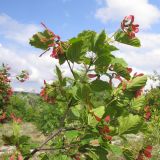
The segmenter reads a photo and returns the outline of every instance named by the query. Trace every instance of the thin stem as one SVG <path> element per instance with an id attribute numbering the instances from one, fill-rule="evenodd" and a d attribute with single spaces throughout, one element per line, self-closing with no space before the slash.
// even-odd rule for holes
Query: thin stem
<path id="1" fill-rule="evenodd" d="M 107 39 L 107 42 L 111 42 L 112 39 L 120 29 L 119 28 L 116 32 L 115 31 L 113 35 L 112 33 L 112 36 Z"/>
<path id="2" fill-rule="evenodd" d="M 87 67 L 84 75 L 84 79 L 85 78 L 90 69 L 90 68 L 93 63 L 92 61 L 91 61 L 88 67 L 88 69 Z"/>
<path id="3" fill-rule="evenodd" d="M 105 106 L 108 106 L 116 100 L 115 97 Z"/>
<path id="4" fill-rule="evenodd" d="M 49 47 L 48 49 L 43 52 L 43 53 L 39 55 L 39 57 L 43 57 L 41 56 L 43 55 L 48 51 L 51 49 Z"/>
<path id="5" fill-rule="evenodd" d="M 40 146 L 40 147 L 34 149 L 28 156 L 24 158 L 24 160 L 28 160 L 37 152 L 41 149 L 42 149 L 45 144 L 46 144 L 52 139 L 56 136 L 60 134 L 62 132 L 62 128 L 61 128 L 56 131 L 52 132 L 50 136 L 48 136 L 48 137 Z"/>
<path id="6" fill-rule="evenodd" d="M 71 66 L 69 61 L 66 55 L 65 54 L 65 58 L 69 67 L 72 74 L 75 79 L 75 75 L 72 67 Z"/>

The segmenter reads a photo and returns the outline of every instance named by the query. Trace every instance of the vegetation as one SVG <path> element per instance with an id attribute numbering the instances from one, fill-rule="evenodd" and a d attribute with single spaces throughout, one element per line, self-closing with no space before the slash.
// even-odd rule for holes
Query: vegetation
<path id="1" fill-rule="evenodd" d="M 58 35 L 56 35 L 42 23 L 45 29 L 44 31 L 34 34 L 30 41 L 31 45 L 44 51 L 40 56 L 42 57 L 47 51 L 51 50 L 51 57 L 59 62 L 55 69 L 56 79 L 49 85 L 44 79 L 44 86 L 39 95 L 22 93 L 23 94 L 16 93 L 12 96 L 8 92 L 8 86 L 10 89 L 10 82 L 0 78 L 1 87 L 5 87 L 3 95 L 0 91 L 0 96 L 7 95 L 7 104 L 0 103 L 1 112 L 0 123 L 8 123 L 12 125 L 12 135 L 1 135 L 5 145 L 15 145 L 16 149 L 11 155 L 4 156 L 11 159 L 26 160 L 31 159 L 35 154 L 39 152 L 37 157 L 42 160 L 109 160 L 117 159 L 136 160 L 155 159 L 159 158 L 159 152 L 152 154 L 153 146 L 159 148 L 160 139 L 159 136 L 159 100 L 159 88 L 153 89 L 145 94 L 143 94 L 143 89 L 147 81 L 147 76 L 141 73 L 133 73 L 132 68 L 129 68 L 124 59 L 115 57 L 113 53 L 119 49 L 114 45 L 114 41 L 135 47 L 140 47 L 140 41 L 135 35 L 138 31 L 138 25 L 134 24 L 134 16 L 131 15 L 124 18 L 121 24 L 121 29 L 115 32 L 112 37 L 109 37 L 104 30 L 98 34 L 94 31 L 87 30 L 80 33 L 75 37 L 63 42 Z M 33 123 L 46 137 L 40 144 L 33 141 L 32 136 L 28 136 L 21 133 L 22 123 Z M 72 76 L 68 77 L 63 76 L 63 63 L 67 63 Z M 28 77 L 27 71 L 23 71 L 17 78 L 20 82 L 24 82 Z M 130 137 L 140 137 L 140 140 L 134 144 Z M 1 75 L 7 79 L 10 75 L 2 72 Z M 79 65 L 78 70 L 74 64 Z M 6 67 L 1 70 L 4 71 Z"/>

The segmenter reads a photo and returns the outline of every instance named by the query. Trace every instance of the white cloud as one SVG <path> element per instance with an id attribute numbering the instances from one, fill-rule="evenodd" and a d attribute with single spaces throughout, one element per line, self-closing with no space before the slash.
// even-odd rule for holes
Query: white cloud
<path id="1" fill-rule="evenodd" d="M 23 69 L 28 70 L 30 74 L 30 80 L 24 84 L 18 85 L 14 80 L 14 85 L 15 89 L 19 90 L 32 91 L 34 88 L 37 92 L 43 84 L 44 79 L 49 82 L 55 78 L 54 68 L 57 63 L 57 61 L 49 56 L 49 53 L 40 58 L 38 57 L 40 53 L 36 52 L 33 50 L 27 48 L 21 44 L 26 44 L 30 36 L 35 32 L 40 29 L 35 24 L 29 25 L 24 25 L 5 15 L 0 15 L 0 34 L 5 37 L 13 40 L 19 43 L 22 49 L 22 50 L 17 49 L 13 50 L 12 48 L 5 46 L 1 41 L 0 46 L 0 64 L 3 62 L 8 64 L 11 66 L 13 75 L 14 75 Z M 119 57 L 124 58 L 127 62 L 134 70 L 136 72 L 152 73 L 153 70 L 160 70 L 160 43 L 159 38 L 160 40 L 160 34 L 148 33 L 139 33 L 139 38 L 141 39 L 142 45 L 141 49 L 132 47 L 125 45 L 118 44 L 117 46 L 120 48 L 120 52 L 114 53 Z M 72 76 L 66 63 L 62 66 L 63 70 L 65 76 Z M 35 29 L 27 29 L 33 27 L 31 26 L 35 26 Z M 14 26 L 6 26 L 9 24 Z M 16 37 L 9 37 L 13 35 Z M 79 66 L 74 66 L 77 68 Z"/>
<path id="2" fill-rule="evenodd" d="M 8 48 L 6 48 L 2 45 L 0 48 L 0 65 L 3 63 L 7 64 L 11 67 L 12 79 L 14 80 L 13 83 L 15 90 L 19 90 L 19 88 L 24 91 L 31 91 L 35 89 L 37 91 L 39 91 L 40 87 L 43 86 L 43 80 L 45 80 L 48 82 L 50 82 L 55 79 L 55 72 L 54 74 L 55 69 L 55 65 L 58 65 L 58 61 L 50 57 L 50 53 L 47 53 L 40 58 L 39 55 L 40 53 L 33 52 L 30 54 L 28 54 L 26 50 L 25 52 L 18 50 L 14 52 L 12 49 Z M 16 80 L 15 79 L 16 74 L 20 73 L 21 70 L 27 70 L 29 73 L 29 80 L 22 84 L 21 84 Z M 62 70 L 65 76 L 71 76 L 71 74 L 68 67 L 66 63 L 62 66 Z M 24 53 L 22 55 L 21 51 L 22 52 Z"/>
<path id="3" fill-rule="evenodd" d="M 119 57 L 124 58 L 127 63 L 128 63 L 129 67 L 132 67 L 133 71 L 133 73 L 137 72 L 138 73 L 143 73 L 147 75 L 153 75 L 153 71 L 159 71 L 160 69 L 160 47 L 159 49 L 160 44 L 159 37 L 160 39 L 160 34 L 148 33 L 139 33 L 139 35 L 138 36 L 141 41 L 142 46 L 140 48 L 136 48 L 126 45 L 118 43 L 116 43 L 116 45 L 120 50 L 114 54 Z M 153 82 L 153 81 L 148 79 L 147 83 L 144 90 L 152 88 L 150 87 L 152 86 L 154 87 L 158 85 L 159 82 Z"/>
<path id="4" fill-rule="evenodd" d="M 160 10 L 154 5 L 148 2 L 150 1 L 146 0 L 122 0 L 124 1 L 119 0 L 103 0 L 105 2 L 104 3 L 104 7 L 102 7 L 98 8 L 95 14 L 96 18 L 100 19 L 101 21 L 105 23 L 109 20 L 115 21 L 120 20 L 127 15 L 135 15 L 137 24 L 140 24 L 141 28 L 150 28 L 150 26 L 154 23 L 158 22 L 158 21 L 160 18 Z M 97 0 L 101 2 L 102 0 L 101 0 Z"/>
<path id="5" fill-rule="evenodd" d="M 4 14 L 0 14 L 0 35 L 1 35 L 5 38 L 12 40 L 21 44 L 27 44 L 30 37 L 36 32 L 40 30 L 40 26 L 38 26 L 34 24 L 24 24 L 20 23 L 17 21 L 8 16 L 9 15 Z"/>
<path id="6" fill-rule="evenodd" d="M 22 70 L 24 69 L 29 71 L 30 75 L 30 81 L 35 82 L 41 83 L 43 80 L 41 79 L 51 78 L 53 74 L 52 73 L 51 69 L 52 69 L 54 65 L 52 59 L 48 56 L 44 56 L 41 58 L 38 57 L 38 54 L 34 53 L 30 54 L 24 53 L 24 55 L 21 54 L 20 51 L 18 51 L 16 53 L 13 51 L 8 48 L 6 48 L 2 46 L 1 48 L 0 46 L 0 63 L 4 62 L 10 66 L 11 66 L 13 74 L 18 73 Z M 17 53 L 18 52 L 18 55 Z"/>
<path id="7" fill-rule="evenodd" d="M 149 74 L 154 72 L 152 71 L 155 70 L 159 70 L 160 68 L 160 47 L 159 49 L 160 44 L 159 37 L 160 39 L 160 34 L 148 33 L 140 33 L 139 36 L 138 36 L 141 41 L 142 46 L 139 48 L 129 47 L 131 46 L 120 44 L 119 42 L 117 45 L 120 49 L 120 51 L 114 54 L 125 59 L 129 65 L 130 66 L 134 68 L 137 72 L 138 70 Z"/>

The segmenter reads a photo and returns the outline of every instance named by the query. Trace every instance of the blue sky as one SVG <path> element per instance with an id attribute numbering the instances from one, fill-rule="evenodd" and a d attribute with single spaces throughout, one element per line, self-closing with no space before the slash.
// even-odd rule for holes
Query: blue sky
<path id="1" fill-rule="evenodd" d="M 90 29 L 98 31 L 102 30 L 100 29 L 108 28 L 109 31 L 113 31 L 112 27 L 111 27 L 107 24 L 102 23 L 97 19 L 96 19 L 94 14 L 98 7 L 99 8 L 104 3 L 100 4 L 95 0 L 48 0 L 44 1 L 40 0 L 15 0 L 9 1 L 11 0 L 5 0 L 2 4 L 1 2 L 0 9 L 1 13 L 4 13 L 10 16 L 18 21 L 22 23 L 33 23 L 39 25 L 41 21 L 45 22 L 46 24 L 65 39 L 75 35 L 79 32 L 85 29 Z M 116 26 L 112 23 L 109 24 L 111 25 Z"/>
<path id="2" fill-rule="evenodd" d="M 38 25 L 41 21 L 45 22 L 45 23 L 60 34 L 62 33 L 62 35 L 66 38 L 76 34 L 80 31 L 84 29 L 92 29 L 98 31 L 104 28 L 105 28 L 110 31 L 109 32 L 114 30 L 117 26 L 118 28 L 118 23 L 117 23 L 110 21 L 110 23 L 102 23 L 97 19 L 95 17 L 95 13 L 97 9 L 104 6 L 105 4 L 105 0 L 44 0 L 46 1 L 40 0 L 15 0 L 9 1 L 11 0 L 6 0 L 2 2 L 1 1 L 0 9 L 1 13 L 4 13 L 10 16 L 18 21 L 22 23 L 33 23 Z M 150 0 L 147 2 L 159 8 L 160 6 L 160 1 L 158 0 Z M 154 30 L 159 32 L 160 28 L 156 24 Z M 119 2 L 124 3 L 126 3 L 122 0 L 118 0 Z M 137 6 L 139 5 L 137 2 Z M 148 12 L 150 12 L 149 9 Z"/>
<path id="3" fill-rule="evenodd" d="M 27 43 L 32 34 L 43 29 L 40 25 L 40 22 L 43 22 L 57 34 L 58 34 L 65 40 L 74 36 L 85 29 L 96 30 L 94 31 L 100 32 L 103 28 L 110 34 L 116 30 L 124 16 L 132 14 L 135 15 L 135 23 L 140 24 L 140 32 L 137 34 L 142 41 L 142 45 L 141 49 L 130 48 L 127 46 L 116 44 L 122 50 L 116 53 L 117 56 L 125 58 L 130 66 L 139 72 L 144 72 L 148 74 L 155 70 L 160 70 L 160 41 L 159 43 L 160 35 L 160 0 L 136 0 L 132 1 L 128 0 L 44 0 L 46 1 L 38 0 L 6 0 L 1 2 L 0 9 L 0 63 L 4 62 L 10 65 L 12 68 L 13 75 L 21 69 L 28 69 L 31 76 L 30 80 L 24 84 L 20 84 L 14 81 L 13 85 L 16 90 L 30 90 L 35 89 L 37 92 L 43 84 L 43 79 L 50 81 L 54 76 L 52 75 L 54 66 L 58 63 L 46 55 L 41 59 L 37 58 L 41 51 L 34 49 Z M 68 74 L 68 70 L 63 71 Z"/>

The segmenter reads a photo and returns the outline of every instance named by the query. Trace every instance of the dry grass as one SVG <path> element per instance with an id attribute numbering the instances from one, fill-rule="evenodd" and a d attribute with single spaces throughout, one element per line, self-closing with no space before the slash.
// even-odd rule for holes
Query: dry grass
<path id="1" fill-rule="evenodd" d="M 24 122 L 26 123 L 22 123 L 21 128 L 21 135 L 26 135 L 32 138 L 31 139 L 31 140 L 36 143 L 42 143 L 40 142 L 44 141 L 45 137 L 32 123 L 28 123 Z M 8 123 L 1 125 L 0 128 L 0 146 L 4 145 L 3 144 L 2 137 L 2 135 L 11 135 L 12 133 L 12 124 Z"/>

